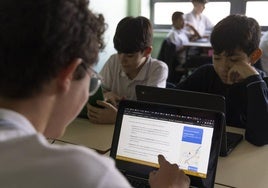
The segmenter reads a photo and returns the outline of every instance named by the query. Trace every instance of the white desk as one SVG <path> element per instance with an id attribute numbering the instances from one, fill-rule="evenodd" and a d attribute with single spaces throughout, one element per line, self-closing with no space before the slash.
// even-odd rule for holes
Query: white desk
<path id="1" fill-rule="evenodd" d="M 268 156 L 268 145 L 261 147 L 257 147 L 243 140 L 232 152 L 229 156 L 225 157 L 219 157 L 215 183 L 215 188 L 233 187 L 242 188 L 263 188 L 268 187 L 268 166 L 266 163 Z M 58 140 L 60 142 L 65 142 L 74 144 L 83 145 L 98 150 L 103 152 L 101 153 L 109 153 L 110 146 L 111 146 L 114 127 L 113 125 L 95 125 L 91 123 L 86 119 L 76 119 L 67 129 L 63 137 Z M 228 131 L 241 133 L 244 131 L 241 129 L 227 127 Z"/>
<path id="2" fill-rule="evenodd" d="M 184 45 L 184 46 L 189 47 L 195 47 L 208 48 L 212 48 L 211 43 L 209 41 L 205 42 L 190 42 L 192 41 L 189 42 L 185 44 Z"/>
<path id="3" fill-rule="evenodd" d="M 230 155 L 226 157 L 219 157 L 216 178 L 216 182 L 218 182 L 240 188 L 263 188 L 268 187 L 268 166 L 266 163 L 268 156 L 268 145 L 261 147 L 257 147 L 249 143 L 244 139 L 230 154 Z M 234 132 L 243 133 L 243 130 L 234 128 L 228 127 L 229 132 Z"/>

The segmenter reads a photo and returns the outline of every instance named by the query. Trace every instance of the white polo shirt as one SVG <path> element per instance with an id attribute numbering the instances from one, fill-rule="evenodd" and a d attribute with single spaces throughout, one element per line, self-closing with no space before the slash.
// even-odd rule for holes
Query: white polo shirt
<path id="1" fill-rule="evenodd" d="M 131 187 L 127 181 L 116 168 L 113 160 L 107 157 L 99 155 L 96 152 L 85 147 L 68 145 L 62 145 L 50 144 L 43 135 L 36 132 L 36 131 L 29 121 L 23 116 L 13 111 L 4 109 L 0 109 L 0 183 L 0 187 L 7 188 L 92 188 L 110 188 L 121 187 L 119 188 Z"/>
<path id="2" fill-rule="evenodd" d="M 150 57 L 144 65 L 138 74 L 133 80 L 129 79 L 123 70 L 117 54 L 113 54 L 108 60 L 100 72 L 100 74 L 103 78 L 103 88 L 106 90 L 111 91 L 122 97 L 126 97 L 126 99 L 132 100 L 136 100 L 135 87 L 137 85 L 143 85 L 159 87 L 166 87 L 166 81 L 168 74 L 168 69 L 167 65 L 163 62 L 156 59 Z"/>
<path id="3" fill-rule="evenodd" d="M 213 24 L 211 22 L 206 16 L 202 14 L 198 16 L 195 16 L 195 15 L 192 10 L 192 12 L 188 13 L 184 15 L 185 22 L 187 22 L 191 24 L 199 33 L 202 37 L 203 35 L 204 37 L 206 30 L 211 30 L 213 28 Z"/>
<path id="4" fill-rule="evenodd" d="M 179 29 L 181 30 L 175 29 L 173 26 L 171 30 L 168 34 L 167 37 L 168 38 L 169 38 L 172 43 L 175 44 L 176 48 L 176 50 L 180 50 L 182 46 L 189 42 L 189 38 L 187 34 L 187 31 L 184 29 Z"/>

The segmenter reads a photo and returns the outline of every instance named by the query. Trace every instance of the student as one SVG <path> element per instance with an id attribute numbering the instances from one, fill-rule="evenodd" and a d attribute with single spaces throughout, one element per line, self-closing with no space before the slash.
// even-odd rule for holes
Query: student
<path id="1" fill-rule="evenodd" d="M 207 31 L 205 30 L 211 30 L 213 27 L 213 25 L 209 19 L 204 15 L 202 13 L 205 8 L 205 4 L 209 1 L 205 0 L 192 0 L 193 8 L 193 10 L 185 15 L 185 21 L 188 25 L 189 24 L 195 28 L 198 32 L 201 37 L 208 37 L 205 32 Z M 191 28 L 188 29 L 192 30 Z"/>
<path id="2" fill-rule="evenodd" d="M 263 53 L 261 59 L 261 66 L 264 71 L 268 74 L 268 31 L 266 31 L 261 38 L 260 45 L 261 50 L 262 48 Z"/>
<path id="3" fill-rule="evenodd" d="M 214 28 L 211 35 L 211 43 L 214 51 L 213 58 L 213 65 L 206 65 L 199 68 L 184 81 L 178 84 L 176 88 L 202 92 L 212 93 L 222 95 L 226 98 L 226 117 L 227 125 L 245 128 L 245 138 L 254 145 L 260 146 L 268 143 L 268 89 L 266 84 L 263 79 L 265 73 L 254 68 L 254 64 L 261 56 L 262 52 L 259 48 L 260 34 L 260 28 L 255 19 L 241 15 L 230 15 L 219 22 Z"/>
<path id="4" fill-rule="evenodd" d="M 200 38 L 200 36 L 198 32 L 196 31 L 194 27 L 188 24 L 186 25 L 189 27 L 191 27 L 194 34 L 192 34 L 185 29 L 185 24 L 182 12 L 177 11 L 172 14 L 172 28 L 170 32 L 168 33 L 167 38 L 176 46 L 176 50 L 178 54 L 178 62 L 179 60 L 180 64 L 184 64 L 185 62 L 185 49 L 184 45 L 188 43 L 190 41 L 195 39 Z"/>
<path id="5" fill-rule="evenodd" d="M 88 2 L 84 0 L 1 0 L 0 5 L 1 12 L 0 19 L 1 26 L 0 31 L 0 78 L 0 146 L 1 150 L 0 161 L 0 187 L 17 188 L 29 188 L 96 187 L 100 188 L 131 187 L 126 180 L 116 168 L 112 160 L 104 156 L 99 155 L 92 150 L 82 146 L 49 144 L 47 137 L 59 137 L 63 134 L 66 127 L 76 116 L 86 102 L 89 95 L 93 94 L 98 87 L 93 88 L 89 91 L 89 81 L 95 75 L 91 68 L 97 59 L 99 49 L 103 47 L 102 35 L 104 31 L 103 15 L 94 15 L 88 8 Z M 159 155 L 160 170 L 150 173 L 150 181 L 151 187 L 189 187 L 189 179 L 178 167 L 167 162 L 164 157 Z"/>
<path id="6" fill-rule="evenodd" d="M 99 101 L 98 104 L 105 108 L 100 108 L 87 104 L 89 121 L 96 123 L 114 123 L 116 118 L 117 109 L 117 105 L 120 100 L 125 99 L 136 100 L 135 87 L 137 85 L 144 85 L 160 87 L 166 87 L 166 82 L 168 74 L 168 68 L 165 63 L 151 57 L 152 47 L 152 39 L 153 35 L 152 26 L 150 22 L 147 18 L 140 16 L 136 17 L 125 17 L 118 23 L 113 41 L 117 53 L 110 56 L 110 57 L 100 72 L 100 74 L 103 78 L 103 84 L 102 84 L 106 101 Z"/>

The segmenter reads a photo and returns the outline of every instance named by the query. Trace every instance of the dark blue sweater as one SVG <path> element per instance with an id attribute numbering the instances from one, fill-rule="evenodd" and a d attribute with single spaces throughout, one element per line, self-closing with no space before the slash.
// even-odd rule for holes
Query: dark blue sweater
<path id="1" fill-rule="evenodd" d="M 260 75 L 251 76 L 246 79 L 242 82 L 231 85 L 224 84 L 220 79 L 216 73 L 212 65 L 204 65 L 191 74 L 186 80 L 178 84 L 175 88 L 181 89 L 216 94 L 224 96 L 226 101 L 226 121 L 227 125 L 243 128 L 246 130 L 245 134 L 245 138 L 250 142 L 255 145 L 261 146 L 262 145 L 268 144 L 268 90 L 267 85 L 262 78 L 266 76 L 264 72 L 258 70 Z"/>

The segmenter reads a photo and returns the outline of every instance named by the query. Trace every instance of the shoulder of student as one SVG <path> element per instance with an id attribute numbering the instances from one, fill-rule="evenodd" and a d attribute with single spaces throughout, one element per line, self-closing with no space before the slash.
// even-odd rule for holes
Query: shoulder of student
<path id="1" fill-rule="evenodd" d="M 46 165 L 51 166 L 51 170 L 50 174 L 53 174 L 53 168 L 54 169 L 58 169 L 56 174 L 53 175 L 57 176 L 62 181 L 64 181 L 70 188 L 73 183 L 73 187 L 115 187 L 125 185 L 123 186 L 128 187 L 128 183 L 125 179 L 115 167 L 114 161 L 108 157 L 97 154 L 96 152 L 90 149 L 85 147 L 79 146 L 66 145 L 66 146 L 57 145 L 53 146 L 51 154 L 53 155 L 49 164 Z"/>
<path id="2" fill-rule="evenodd" d="M 117 73 L 119 69 L 120 65 L 119 61 L 118 56 L 117 54 L 112 54 L 114 55 L 111 55 L 107 61 L 106 61 L 101 70 L 100 73 L 101 76 L 106 77 L 107 75 L 111 75 L 112 77 L 112 75 Z"/>
<path id="3" fill-rule="evenodd" d="M 166 63 L 162 61 L 155 58 L 151 58 L 151 61 L 149 61 L 151 69 L 159 69 L 159 68 L 163 70 L 164 71 L 168 71 L 168 67 Z"/>

